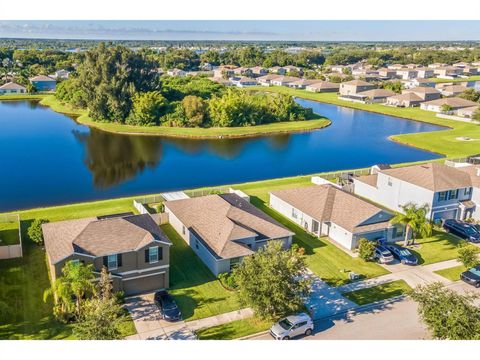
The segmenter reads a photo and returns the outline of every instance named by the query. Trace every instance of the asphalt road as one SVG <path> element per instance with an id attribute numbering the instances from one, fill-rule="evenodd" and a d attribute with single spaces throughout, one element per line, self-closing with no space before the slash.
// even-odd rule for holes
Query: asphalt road
<path id="1" fill-rule="evenodd" d="M 416 303 L 407 299 L 403 299 L 396 302 L 380 306 L 372 309 L 368 309 L 357 312 L 338 315 L 322 320 L 315 322 L 315 330 L 313 336 L 303 337 L 298 339 L 313 340 L 413 340 L 430 339 L 428 332 L 418 318 Z M 272 338 L 268 333 L 251 338 L 253 340 L 272 340 Z"/>

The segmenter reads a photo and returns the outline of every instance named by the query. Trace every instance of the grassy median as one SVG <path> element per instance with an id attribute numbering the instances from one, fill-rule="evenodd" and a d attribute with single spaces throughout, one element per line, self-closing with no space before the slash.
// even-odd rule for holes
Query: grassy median
<path id="1" fill-rule="evenodd" d="M 412 289 L 404 280 L 398 280 L 394 281 L 380 285 L 367 288 L 344 293 L 342 295 L 348 299 L 354 302 L 358 305 L 364 305 L 380 301 L 403 295 Z"/>

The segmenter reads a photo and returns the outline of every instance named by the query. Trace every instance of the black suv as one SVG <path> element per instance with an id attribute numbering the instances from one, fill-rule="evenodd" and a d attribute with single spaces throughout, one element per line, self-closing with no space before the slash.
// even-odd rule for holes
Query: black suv
<path id="1" fill-rule="evenodd" d="M 480 266 L 478 266 L 463 272 L 460 276 L 461 280 L 467 283 L 476 287 L 476 288 L 480 287 Z"/>
<path id="2" fill-rule="evenodd" d="M 452 219 L 444 220 L 443 228 L 448 232 L 458 236 L 468 241 L 473 242 L 480 242 L 480 233 L 475 226 L 468 223 Z"/>
<path id="3" fill-rule="evenodd" d="M 154 293 L 154 299 L 155 303 L 159 309 L 163 318 L 168 321 L 177 321 L 181 319 L 181 313 L 177 305 L 173 299 L 168 293 L 168 292 L 164 290 Z"/>

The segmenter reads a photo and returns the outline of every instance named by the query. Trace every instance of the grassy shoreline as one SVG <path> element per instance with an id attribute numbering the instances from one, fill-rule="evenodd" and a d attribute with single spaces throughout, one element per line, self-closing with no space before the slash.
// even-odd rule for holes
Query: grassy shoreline
<path id="1" fill-rule="evenodd" d="M 157 126 L 135 126 L 122 124 L 102 122 L 97 122 L 87 115 L 87 111 L 82 109 L 76 109 L 69 105 L 61 102 L 52 95 L 42 97 L 40 104 L 50 107 L 53 111 L 69 115 L 76 116 L 76 121 L 81 124 L 107 132 L 128 135 L 157 136 L 180 138 L 205 139 L 253 137 L 278 134 L 305 132 L 320 129 L 330 125 L 331 121 L 321 116 L 317 119 L 302 121 L 283 122 L 252 126 L 242 127 L 232 127 L 192 128 L 171 127 Z"/>
<path id="2" fill-rule="evenodd" d="M 267 87 L 258 86 L 248 88 L 252 91 L 274 92 L 288 94 L 303 99 L 355 109 L 391 116 L 404 119 L 417 121 L 445 127 L 447 129 L 437 131 L 394 135 L 390 136 L 390 140 L 406 145 L 446 156 L 451 158 L 468 156 L 473 154 L 480 153 L 480 126 L 475 124 L 445 119 L 437 117 L 436 113 L 423 110 L 419 108 L 402 108 L 392 107 L 381 104 L 367 104 L 355 103 L 339 99 L 337 93 L 314 93 L 304 90 L 300 90 L 277 86 Z M 466 136 L 477 140 L 475 141 L 464 141 L 456 139 Z"/>

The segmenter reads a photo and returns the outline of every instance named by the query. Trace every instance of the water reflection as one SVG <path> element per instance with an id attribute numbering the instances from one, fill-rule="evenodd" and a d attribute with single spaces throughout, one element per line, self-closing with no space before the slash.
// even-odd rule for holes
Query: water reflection
<path id="1" fill-rule="evenodd" d="M 73 131 L 74 136 L 85 145 L 85 158 L 84 162 L 93 175 L 93 181 L 95 186 L 101 189 L 110 187 L 116 185 L 133 178 L 138 174 L 143 172 L 147 168 L 155 168 L 159 163 L 162 157 L 162 143 L 160 138 L 147 136 L 133 136 L 112 134 L 100 131 L 92 128 L 88 133 L 78 131 L 77 129 Z"/>

